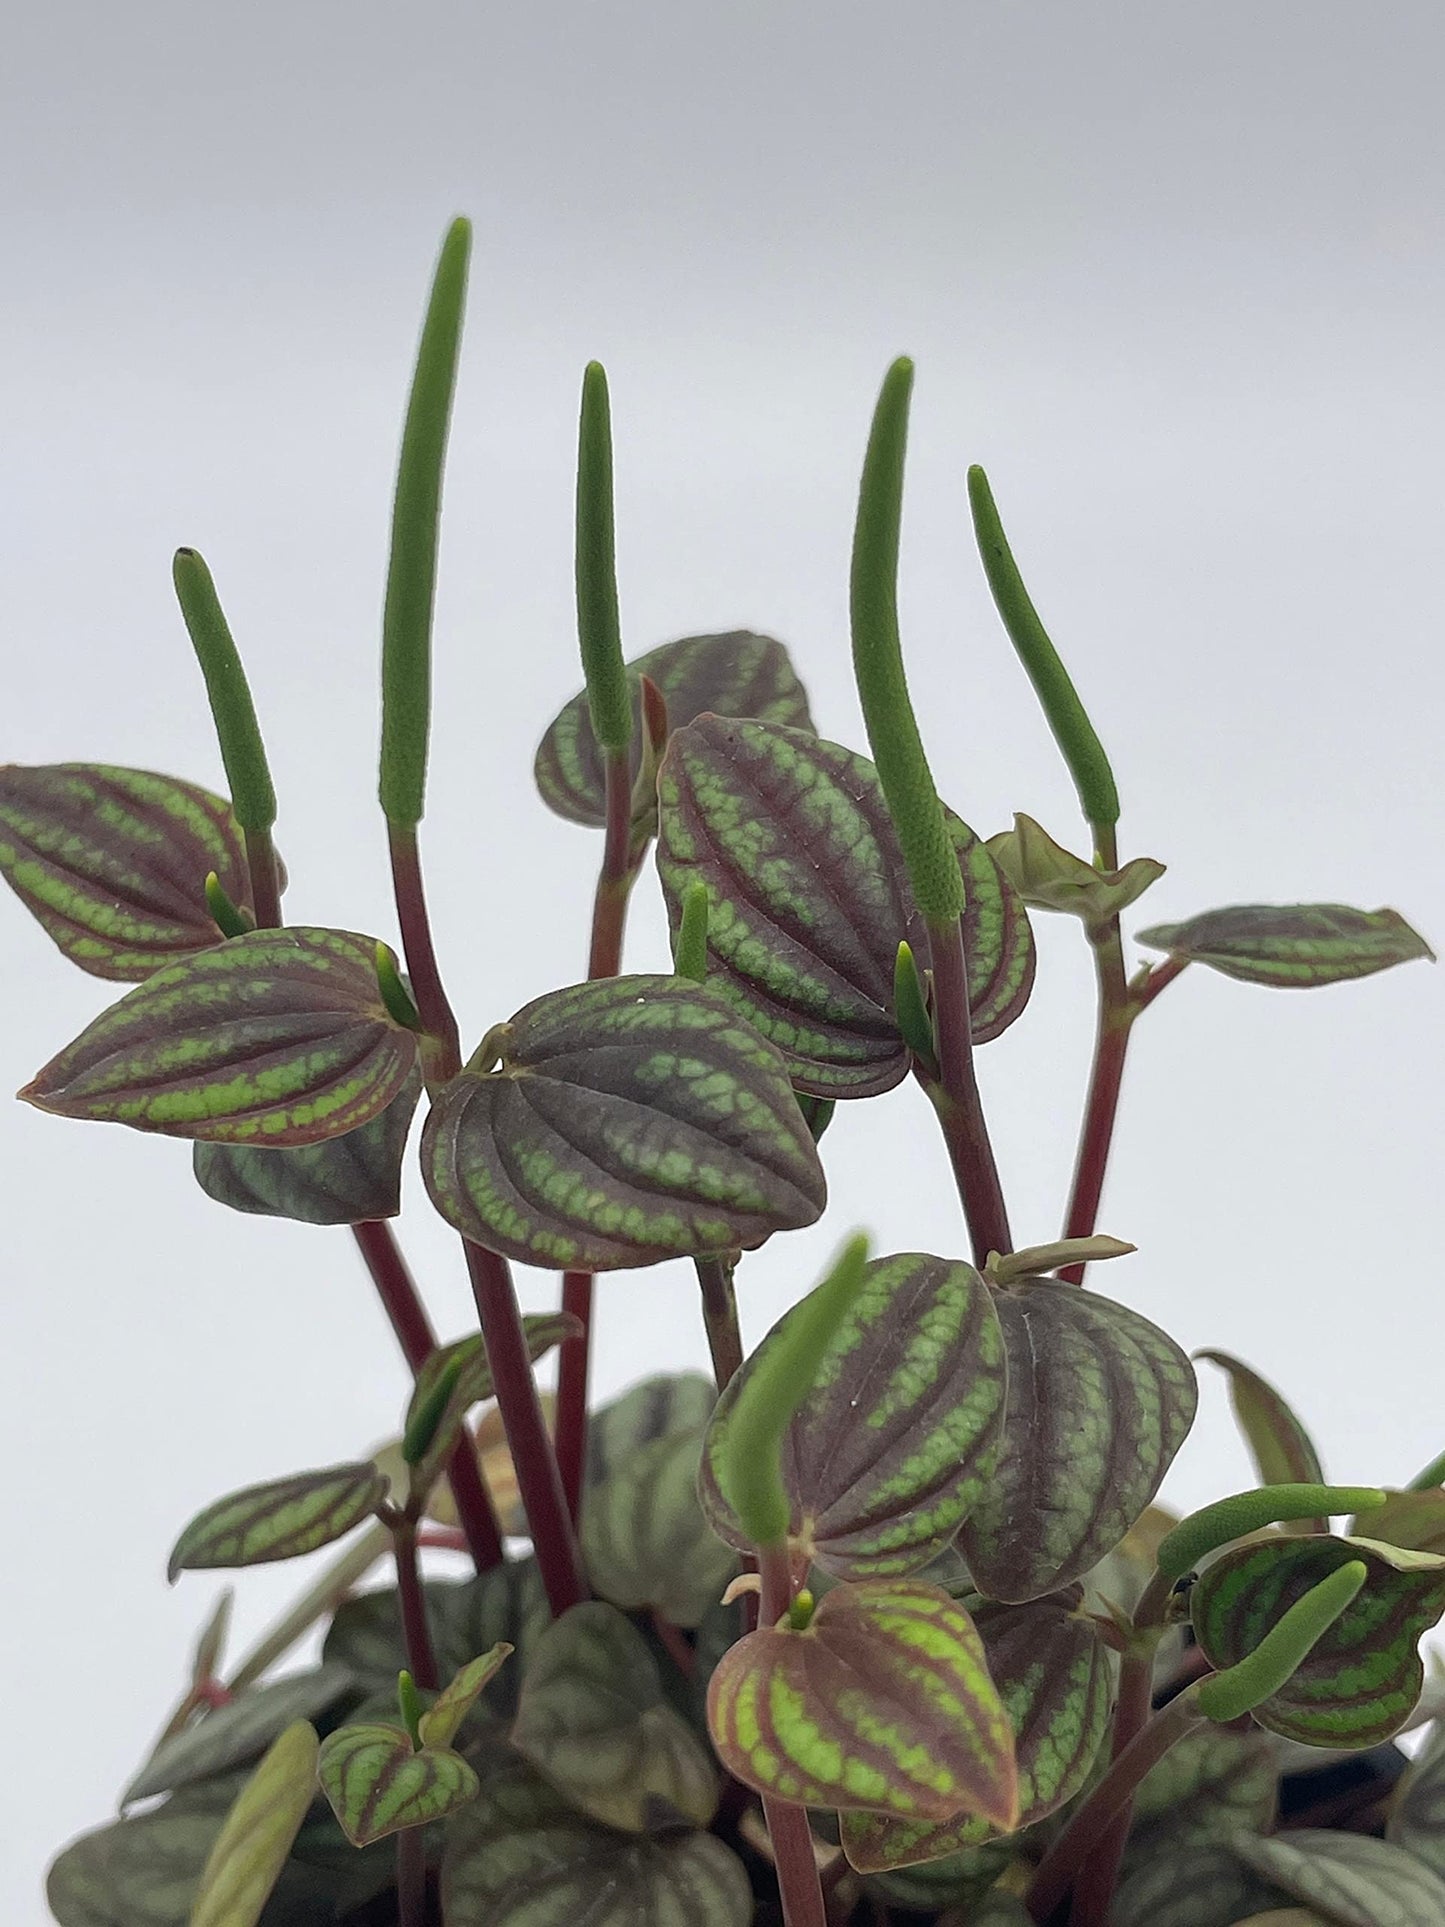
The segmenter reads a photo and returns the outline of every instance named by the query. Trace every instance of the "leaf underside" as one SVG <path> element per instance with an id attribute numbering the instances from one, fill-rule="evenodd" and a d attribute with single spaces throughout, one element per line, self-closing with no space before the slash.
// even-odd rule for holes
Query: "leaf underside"
<path id="1" fill-rule="evenodd" d="M 1136 934 L 1140 943 L 1207 966 L 1242 981 L 1276 987 L 1313 987 L 1360 978 L 1416 958 L 1434 959 L 1432 948 L 1392 909 L 1365 911 L 1333 903 L 1285 906 L 1247 905 L 1206 912 L 1179 923 L 1154 926 Z"/>
<path id="2" fill-rule="evenodd" d="M 1237 1423 L 1252 1453 L 1261 1485 L 1296 1483 L 1321 1484 L 1327 1483 L 1316 1448 L 1301 1421 L 1277 1389 L 1240 1360 L 1223 1351 L 1207 1349 L 1193 1355 L 1219 1366 L 1229 1376 L 1231 1404 Z M 1284 1522 L 1285 1533 L 1298 1534 L 1328 1530 L 1326 1521 L 1308 1519 Z"/>

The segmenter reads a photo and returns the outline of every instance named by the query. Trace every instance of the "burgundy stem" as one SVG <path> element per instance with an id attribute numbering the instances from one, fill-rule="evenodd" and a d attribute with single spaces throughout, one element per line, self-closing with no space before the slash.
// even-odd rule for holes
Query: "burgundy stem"
<path id="1" fill-rule="evenodd" d="M 1013 1248 L 1002 1190 L 975 1077 L 961 920 L 929 922 L 934 1016 L 939 1062 L 939 1080 L 925 1084 L 938 1114 L 952 1162 L 971 1239 L 975 1263 L 981 1266 L 993 1251 L 1005 1255 Z"/>
<path id="2" fill-rule="evenodd" d="M 701 1290 L 704 1321 L 717 1388 L 720 1394 L 742 1366 L 743 1357 L 731 1261 L 721 1258 L 704 1258 L 695 1261 L 695 1268 Z"/>
<path id="3" fill-rule="evenodd" d="M 279 871 L 270 830 L 247 830 L 243 833 L 256 924 L 259 929 L 280 927 L 281 922 Z"/>
<path id="4" fill-rule="evenodd" d="M 461 1069 L 459 1033 L 456 1019 L 442 984 L 431 932 L 415 828 L 391 823 L 388 832 L 394 894 L 414 1003 L 428 1037 L 434 1041 L 437 1062 L 429 1068 L 429 1081 L 448 1081 Z"/>
<path id="5" fill-rule="evenodd" d="M 1131 1826 L 1133 1799 L 1131 1794 L 1090 1852 L 1076 1882 L 1069 1927 L 1105 1927 Z M 1154 1655 L 1158 1644 L 1157 1634 L 1136 1634 L 1121 1664 L 1110 1756 L 1118 1760 L 1144 1729 L 1151 1717 Z"/>
<path id="6" fill-rule="evenodd" d="M 1127 989 L 1118 917 L 1089 935 L 1094 951 L 1098 990 L 1095 1050 L 1064 1233 L 1065 1238 L 1091 1237 L 1096 1227 L 1117 1113 L 1129 1037 L 1136 1011 Z M 1061 1267 L 1058 1276 L 1067 1282 L 1081 1284 L 1085 1270 L 1083 1262 Z"/>
<path id="7" fill-rule="evenodd" d="M 765 1794 L 762 1803 L 772 1845 L 785 1927 L 827 1927 L 827 1911 L 806 1808 Z M 793 1596 L 791 1561 L 786 1543 L 758 1549 L 761 1578 L 760 1626 L 773 1627 L 789 1611 Z"/>
<path id="8" fill-rule="evenodd" d="M 426 1615 L 425 1603 L 420 1581 L 416 1545 L 416 1525 L 412 1519 L 397 1519 L 391 1526 L 398 1583 L 404 1644 L 408 1666 L 416 1686 L 425 1691 L 437 1691 L 440 1683 Z"/>
<path id="9" fill-rule="evenodd" d="M 401 1829 L 397 1835 L 396 1861 L 397 1875 L 397 1927 L 425 1927 L 426 1903 L 425 1828 L 418 1826 Z"/>

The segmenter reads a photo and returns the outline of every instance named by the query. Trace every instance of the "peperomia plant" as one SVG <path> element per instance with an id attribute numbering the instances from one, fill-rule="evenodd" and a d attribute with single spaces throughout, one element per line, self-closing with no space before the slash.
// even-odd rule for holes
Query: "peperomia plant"
<path id="1" fill-rule="evenodd" d="M 1328 904 L 1230 907 L 1135 933 L 1162 958 L 1129 970 L 1120 917 L 1162 873 L 1153 858 L 1120 859 L 1111 764 L 1022 584 L 982 471 L 967 480 L 980 553 L 999 611 L 1076 783 L 1091 846 L 1076 855 L 1026 815 L 985 841 L 940 801 L 908 696 L 895 603 L 911 365 L 887 372 L 862 468 L 851 581 L 852 653 L 872 757 L 820 737 L 785 648 L 751 632 L 691 636 L 624 661 L 613 560 L 611 437 L 604 371 L 585 371 L 578 469 L 575 585 L 585 686 L 545 733 L 534 774 L 549 807 L 603 833 L 588 973 L 464 1042 L 431 938 L 421 861 L 439 500 L 465 293 L 470 231 L 458 221 L 441 250 L 403 434 L 383 627 L 381 787 L 401 943 L 285 919 L 273 785 L 248 685 L 205 562 L 181 549 L 175 589 L 211 697 L 231 798 L 141 770 L 79 764 L 0 770 L 0 868 L 60 949 L 91 975 L 134 985 L 24 1088 L 41 1109 L 191 1140 L 200 1186 L 229 1209 L 350 1228 L 414 1380 L 396 1443 L 372 1457 L 278 1475 L 215 1501 L 178 1534 L 170 1576 L 343 1548 L 248 1659 L 226 1666 L 226 1597 L 204 1626 L 183 1696 L 110 1825 L 73 1843 L 53 1865 L 48 1897 L 62 1927 L 285 1927 L 320 1921 L 458 1927 L 743 1927 L 744 1922 L 1216 1927 L 1239 1921 L 1438 1927 L 1445 1921 L 1445 1747 L 1439 1734 L 1407 1770 L 1391 1737 L 1445 1707 L 1424 1685 L 1419 1640 L 1445 1613 L 1445 1459 L 1401 1490 L 1332 1486 L 1286 1400 L 1230 1353 L 1203 1354 L 1226 1373 L 1261 1484 L 1179 1520 L 1153 1503 L 1196 1412 L 1193 1364 L 1147 1317 L 1085 1283 L 1085 1269 L 1132 1251 L 1097 1224 L 1126 1051 L 1137 1021 L 1191 964 L 1283 989 L 1335 983 L 1431 953 L 1400 915 Z M 819 1218 L 828 1197 L 820 1144 L 836 1103 L 863 1101 L 914 1077 L 936 1113 L 956 1176 L 967 1252 L 870 1254 L 861 1233 L 745 1360 L 734 1295 L 745 1252 Z M 974 1051 L 1021 1017 L 1034 980 L 1033 911 L 1076 917 L 1098 969 L 1098 1029 L 1074 1180 L 1056 1242 L 1016 1247 L 974 1070 Z M 682 1257 L 693 1262 L 715 1377 L 664 1374 L 589 1412 L 592 1276 Z M 462 1239 L 481 1329 L 441 1345 L 391 1228 L 415 1112 L 426 1099 L 419 1154 L 430 1202 Z M 648 974 L 621 974 L 627 902 L 653 853 L 675 946 Z M 520 1316 L 511 1264 L 564 1273 L 556 1314 Z M 422 1554 L 441 1546 L 470 1555 L 474 1579 L 423 1579 Z M 557 1347 L 561 1376 L 550 1413 L 532 1365 Z M 296 1672 L 274 1669 L 319 1628 L 320 1659 Z M 387 1560 L 395 1583 L 357 1590 Z"/>

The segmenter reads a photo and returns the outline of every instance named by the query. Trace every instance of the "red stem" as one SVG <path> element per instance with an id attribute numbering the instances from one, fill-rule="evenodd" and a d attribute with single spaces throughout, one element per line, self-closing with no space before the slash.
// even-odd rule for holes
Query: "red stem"
<path id="1" fill-rule="evenodd" d="M 924 1082 L 941 1124 L 953 1166 L 970 1235 L 975 1263 L 981 1266 L 993 1251 L 1004 1255 L 1013 1250 L 1006 1209 L 974 1071 L 966 964 L 960 920 L 929 922 L 934 1016 L 939 1062 L 939 1080 Z"/>
<path id="2" fill-rule="evenodd" d="M 720 1395 L 742 1366 L 743 1357 L 731 1260 L 722 1258 L 695 1259 L 695 1269 L 701 1291 L 704 1321 L 717 1387 Z"/>
<path id="3" fill-rule="evenodd" d="M 428 1081 L 446 1082 L 461 1069 L 459 1033 L 456 1019 L 442 984 L 431 932 L 415 828 L 390 823 L 388 833 L 394 893 L 413 999 L 428 1037 L 434 1043 L 436 1062 L 428 1067 Z"/>
<path id="4" fill-rule="evenodd" d="M 1118 917 L 1089 935 L 1094 952 L 1098 989 L 1095 1050 L 1064 1233 L 1067 1238 L 1091 1237 L 1095 1230 L 1116 1119 L 1129 1037 L 1136 1012 L 1126 984 Z M 1058 1277 L 1073 1284 L 1081 1284 L 1086 1266 L 1078 1263 L 1061 1268 Z"/>
<path id="5" fill-rule="evenodd" d="M 256 926 L 260 929 L 280 927 L 281 921 L 279 872 L 270 830 L 247 830 L 243 832 Z"/>
<path id="6" fill-rule="evenodd" d="M 761 1803 L 771 1839 L 785 1927 L 827 1927 L 827 1912 L 806 1808 L 765 1794 Z M 759 1620 L 763 1627 L 772 1627 L 789 1611 L 793 1596 L 791 1561 L 786 1543 L 758 1549 L 762 1587 Z"/>
<path id="7" fill-rule="evenodd" d="M 399 1594 L 404 1642 L 408 1666 L 417 1687 L 427 1691 L 437 1691 L 440 1683 L 428 1625 L 417 1560 L 415 1521 L 397 1518 L 391 1525 Z"/>
<path id="8" fill-rule="evenodd" d="M 398 1831 L 396 1855 L 397 1879 L 397 1927 L 425 1927 L 426 1903 L 425 1829 L 415 1826 Z"/>

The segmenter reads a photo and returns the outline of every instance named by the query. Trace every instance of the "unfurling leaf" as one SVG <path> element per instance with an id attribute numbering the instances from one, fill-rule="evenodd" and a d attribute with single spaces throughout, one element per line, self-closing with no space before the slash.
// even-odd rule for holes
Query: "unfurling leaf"
<path id="1" fill-rule="evenodd" d="M 1134 858 L 1118 870 L 1102 870 L 1061 846 L 1029 816 L 1016 813 L 1013 829 L 988 838 L 987 848 L 1024 903 L 1030 908 L 1075 915 L 1090 925 L 1102 923 L 1133 903 L 1165 873 L 1165 865 L 1149 857 Z"/>
<path id="2" fill-rule="evenodd" d="M 701 1428 L 652 1440 L 638 1449 L 610 1478 L 588 1490 L 581 1527 L 582 1551 L 595 1593 L 626 1612 L 650 1609 L 677 1627 L 695 1628 L 719 1597 L 738 1566 L 734 1553 L 712 1532 L 697 1500 L 697 1478 L 703 1436 Z"/>
<path id="3" fill-rule="evenodd" d="M 1445 1881 L 1399 1846 L 1360 1834 L 1301 1829 L 1270 1840 L 1243 1836 L 1230 1843 L 1238 1857 L 1255 1874 L 1292 1899 L 1309 1904 L 1333 1927 L 1438 1927 L 1445 1918 Z"/>
<path id="4" fill-rule="evenodd" d="M 204 1868 L 190 1919 L 190 1927 L 255 1927 L 275 1886 L 315 1792 L 318 1752 L 317 1733 L 307 1722 L 296 1722 L 276 1739 L 233 1804 Z"/>
<path id="5" fill-rule="evenodd" d="M 235 1211 L 321 1225 L 353 1224 L 395 1217 L 400 1209 L 401 1175 L 406 1142 L 422 1086 L 421 1070 L 414 1066 L 397 1096 L 368 1124 L 320 1143 L 275 1150 L 251 1144 L 194 1143 L 192 1156 L 195 1178 L 209 1197 Z"/>
<path id="6" fill-rule="evenodd" d="M 404 1729 L 384 1723 L 345 1725 L 329 1734 L 320 1747 L 319 1782 L 342 1829 L 353 1845 L 362 1847 L 397 1831 L 443 1819 L 475 1797 L 479 1784 L 475 1771 L 459 1754 L 442 1747 L 424 1746 L 415 1752 Z"/>
<path id="7" fill-rule="evenodd" d="M 914 1572 L 950 1543 L 993 1471 L 1004 1404 L 1004 1344 L 990 1294 L 970 1264 L 903 1253 L 868 1264 L 861 1294 L 832 1337 L 812 1387 L 794 1413 L 783 1439 L 782 1474 L 791 1514 L 786 1531 L 800 1557 L 846 1579 Z M 700 1493 L 715 1531 L 741 1551 L 751 1543 L 719 1480 L 738 1398 L 797 1321 L 798 1307 L 786 1314 L 723 1392 L 710 1427 Z"/>
<path id="8" fill-rule="evenodd" d="M 1014 1730 L 1019 1796 L 1016 1826 L 1025 1827 L 1054 1813 L 1086 1785 L 1107 1729 L 1112 1692 L 1109 1655 L 1090 1620 L 1080 1612 L 1080 1588 L 1018 1606 L 983 1604 L 972 1613 L 991 1675 Z M 944 1823 L 901 1820 L 873 1813 L 844 1812 L 840 1836 L 850 1864 L 864 1872 L 888 1870 L 924 1862 L 980 1844 L 994 1831 L 987 1821 L 972 1817 Z"/>
<path id="9" fill-rule="evenodd" d="M 1424 1674 L 1417 1648 L 1421 1636 L 1445 1614 L 1445 1557 L 1388 1548 L 1366 1540 L 1319 1536 L 1308 1538 L 1275 1537 L 1229 1550 L 1203 1572 L 1190 1597 L 1195 1636 L 1211 1665 L 1223 1671 L 1250 1656 L 1288 1609 L 1341 1567 L 1360 1560 L 1368 1571 L 1364 1587 L 1280 1690 L 1253 1709 L 1254 1720 L 1274 1733 L 1311 1745 L 1351 1750 L 1378 1745 L 1402 1727 L 1419 1697 Z"/>
<path id="10" fill-rule="evenodd" d="M 521 1262 L 601 1271 L 760 1245 L 774 1232 L 810 1224 L 821 1214 L 827 1190 L 815 1146 L 799 1112 L 781 1058 L 713 989 L 673 977 L 629 976 L 580 985 L 539 998 L 506 1025 L 499 1071 L 466 1071 L 443 1089 L 428 1118 L 422 1144 L 423 1170 L 436 1209 L 463 1235 Z"/>
<path id="11" fill-rule="evenodd" d="M 250 884 L 242 835 L 226 801 L 198 786 L 146 771 L 79 763 L 40 767 L 0 766 L 0 872 L 67 957 L 92 976 L 135 983 L 222 939 L 206 901 L 205 880 L 213 871 L 233 903 L 250 907 Z"/>
<path id="12" fill-rule="evenodd" d="M 308 1144 L 342 1135 L 376 1118 L 402 1091 L 417 1059 L 416 1039 L 387 1016 L 377 991 L 373 940 L 344 931 L 300 928 L 257 931 L 204 950 L 156 974 L 97 1019 L 22 1090 L 19 1096 L 56 1115 L 121 1123 L 166 1135 L 273 1146 Z"/>
<path id="13" fill-rule="evenodd" d="M 411 1491 L 427 1491 L 439 1476 L 457 1440 L 467 1410 L 495 1395 L 484 1340 L 479 1332 L 433 1351 L 418 1369 L 405 1423 L 408 1431 L 454 1367 L 458 1368 L 443 1408 L 436 1420 L 424 1453 L 411 1468 Z M 529 1314 L 521 1320 L 529 1357 L 534 1363 L 555 1347 L 580 1333 L 580 1322 L 568 1312 Z"/>
<path id="14" fill-rule="evenodd" d="M 909 1070 L 910 1052 L 894 1010 L 898 945 L 905 940 L 920 961 L 928 957 L 927 927 L 908 884 L 898 840 L 874 765 L 844 747 L 780 726 L 708 716 L 674 734 L 658 780 L 661 818 L 658 866 L 675 924 L 687 885 L 700 880 L 709 890 L 708 981 L 777 1045 L 799 1090 L 823 1098 L 863 1097 L 891 1089 Z M 1035 954 L 1026 914 L 990 855 L 959 818 L 943 813 L 965 886 L 964 930 L 973 1039 L 980 1043 L 1001 1033 L 1023 1009 L 1032 986 Z"/>
<path id="15" fill-rule="evenodd" d="M 1435 959 L 1430 946 L 1391 908 L 1368 912 L 1336 904 L 1284 906 L 1248 905 L 1206 912 L 1180 923 L 1155 926 L 1136 934 L 1140 943 L 1207 966 L 1242 981 L 1277 987 L 1312 987 L 1360 978 L 1416 958 Z"/>
<path id="16" fill-rule="evenodd" d="M 122 1793 L 122 1806 L 224 1773 L 256 1759 L 284 1730 L 298 1720 L 312 1720 L 332 1706 L 356 1681 L 351 1669 L 334 1661 L 304 1673 L 274 1680 L 247 1691 L 209 1712 L 160 1745 Z"/>
<path id="17" fill-rule="evenodd" d="M 418 1724 L 418 1735 L 423 1746 L 449 1747 L 466 1718 L 490 1682 L 514 1651 L 510 1644 L 500 1641 L 488 1651 L 474 1659 L 456 1673 L 429 1710 L 421 1714 Z"/>
<path id="18" fill-rule="evenodd" d="M 221 1499 L 199 1513 L 183 1531 L 170 1556 L 167 1573 L 172 1582 L 182 1570 L 242 1567 L 297 1557 L 339 1539 L 370 1514 L 387 1496 L 388 1481 L 372 1462 L 367 1460 L 309 1472 L 248 1488 Z"/>
<path id="19" fill-rule="evenodd" d="M 573 1805 L 596 1819 L 627 1832 L 651 1831 L 685 1822 L 706 1827 L 717 1807 L 718 1785 L 714 1764 L 692 1730 L 666 1702 L 658 1667 L 639 1632 L 613 1606 L 589 1601 L 562 1614 L 539 1638 L 528 1656 L 511 1744 L 568 1796 Z"/>
<path id="20" fill-rule="evenodd" d="M 805 729 L 812 728 L 806 694 L 796 677 L 784 646 L 768 637 L 740 631 L 683 638 L 650 651 L 628 665 L 628 679 L 636 712 L 641 676 L 648 676 L 665 699 L 670 727 L 680 729 L 705 712 L 755 718 Z M 550 726 L 537 753 L 534 774 L 543 799 L 560 817 L 599 828 L 605 824 L 605 763 L 592 728 L 585 691 L 572 699 Z M 641 768 L 644 731 L 635 727 L 630 741 L 633 779 Z M 646 798 L 640 828 L 650 834 L 655 823 L 655 799 Z"/>
<path id="21" fill-rule="evenodd" d="M 1229 1375 L 1231 1402 L 1235 1417 L 1253 1456 L 1262 1484 L 1324 1484 L 1324 1474 L 1314 1444 L 1298 1417 L 1276 1389 L 1244 1363 L 1226 1352 L 1204 1349 L 1194 1355 L 1218 1366 Z M 1307 1519 L 1286 1523 L 1286 1532 L 1305 1533 L 1328 1530 L 1325 1519 Z"/>
<path id="22" fill-rule="evenodd" d="M 1150 1503 L 1193 1421 L 1198 1392 L 1189 1360 L 1167 1335 L 1134 1311 L 1083 1288 L 1037 1277 L 991 1292 L 1004 1334 L 1008 1388 L 997 1469 L 965 1523 L 958 1543 L 980 1592 L 1011 1603 L 1037 1598 L 1083 1576 L 1119 1543 Z"/>
<path id="23" fill-rule="evenodd" d="M 834 1588 L 823 1597 L 806 1631 L 763 1627 L 732 1646 L 714 1672 L 708 1694 L 708 1727 L 725 1766 L 748 1786 L 791 1802 L 938 1820 L 973 1814 L 1007 1830 L 1015 1821 L 1018 1792 L 1011 1723 L 989 1674 L 981 1640 L 967 1612 L 945 1594 L 915 1580 L 869 1581 Z"/>

